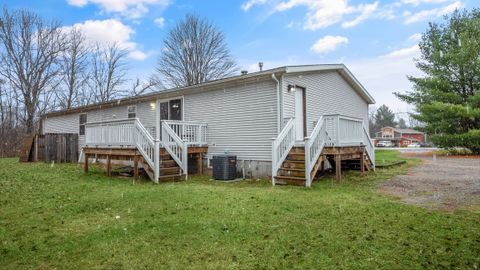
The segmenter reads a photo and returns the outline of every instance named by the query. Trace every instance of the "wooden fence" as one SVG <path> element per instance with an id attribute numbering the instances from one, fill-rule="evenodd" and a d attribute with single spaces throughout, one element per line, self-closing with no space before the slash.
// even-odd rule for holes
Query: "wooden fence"
<path id="1" fill-rule="evenodd" d="M 61 163 L 67 162 L 71 162 L 73 163 L 78 161 L 78 134 L 66 133 L 60 133 L 58 134 L 51 133 L 42 135 L 40 134 L 34 134 L 32 143 L 24 144 L 24 148 L 20 154 L 20 161 L 44 161 L 49 162 L 53 161 Z M 28 141 L 28 138 L 24 139 Z"/>

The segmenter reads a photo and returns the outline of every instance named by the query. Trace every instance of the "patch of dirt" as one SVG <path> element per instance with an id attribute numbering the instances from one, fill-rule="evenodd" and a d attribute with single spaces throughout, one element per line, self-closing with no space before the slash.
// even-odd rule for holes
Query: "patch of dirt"
<path id="1" fill-rule="evenodd" d="M 429 209 L 451 211 L 461 208 L 464 209 L 477 209 L 480 205 L 480 159 L 462 158 L 443 158 L 423 157 L 425 163 L 413 169 L 406 175 L 402 175 L 396 176 L 381 186 L 381 191 L 387 194 L 397 197 L 403 202 L 420 206 Z"/>

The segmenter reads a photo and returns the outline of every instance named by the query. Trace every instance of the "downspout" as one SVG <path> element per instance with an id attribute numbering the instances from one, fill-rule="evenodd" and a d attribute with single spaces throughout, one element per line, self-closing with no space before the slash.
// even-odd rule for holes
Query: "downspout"
<path id="1" fill-rule="evenodd" d="M 277 88 L 276 94 L 277 98 L 277 134 L 279 134 L 281 130 L 281 119 L 280 110 L 281 106 L 280 95 L 280 82 L 277 78 L 273 72 L 272 77 L 272 78 L 277 84 L 276 88 Z"/>
<path id="2" fill-rule="evenodd" d="M 280 130 L 284 129 L 283 128 L 284 122 L 284 99 L 283 88 L 284 78 L 284 74 L 282 74 L 280 80 L 280 88 L 279 93 L 280 97 L 279 101 L 280 107 L 280 113 L 279 117 L 280 125 Z"/>

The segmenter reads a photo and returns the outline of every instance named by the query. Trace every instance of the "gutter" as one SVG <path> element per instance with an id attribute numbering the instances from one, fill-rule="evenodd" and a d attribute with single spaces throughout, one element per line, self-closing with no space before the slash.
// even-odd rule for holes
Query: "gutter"
<path id="1" fill-rule="evenodd" d="M 277 78 L 273 72 L 272 77 L 272 79 L 276 82 L 277 86 L 276 85 L 277 92 L 276 90 L 277 102 L 277 134 L 279 134 L 281 130 L 281 123 L 280 106 L 281 106 L 280 99 L 280 82 Z"/>

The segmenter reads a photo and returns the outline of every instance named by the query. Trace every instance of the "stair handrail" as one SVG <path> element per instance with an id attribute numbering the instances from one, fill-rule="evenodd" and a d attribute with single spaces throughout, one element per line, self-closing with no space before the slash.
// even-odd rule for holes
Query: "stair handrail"
<path id="1" fill-rule="evenodd" d="M 168 124 L 172 130 L 174 130 L 179 137 L 183 140 L 187 142 L 187 144 L 192 145 L 202 146 L 207 145 L 207 123 L 203 122 L 193 121 L 166 120 L 165 120 L 163 122 Z"/>
<path id="2" fill-rule="evenodd" d="M 291 117 L 277 137 L 273 140 L 272 145 L 272 185 L 275 185 L 275 177 L 277 174 L 280 167 L 286 158 L 288 154 L 294 145 L 296 140 L 295 122 L 294 119 L 296 119 Z"/>
<path id="3" fill-rule="evenodd" d="M 162 121 L 161 126 L 161 131 L 162 145 L 180 167 L 183 173 L 187 176 L 188 174 L 188 147 L 187 142 L 183 141 L 169 125 L 167 122 Z"/>
<path id="4" fill-rule="evenodd" d="M 375 170 L 375 151 L 374 146 L 371 139 L 368 131 L 364 125 L 363 127 L 364 134 L 363 139 L 363 143 L 365 146 L 366 151 L 372 165 L 373 170 Z"/>
<path id="5" fill-rule="evenodd" d="M 159 151 L 160 145 L 158 141 L 154 139 L 151 135 L 139 120 L 140 119 L 136 118 L 134 123 L 135 131 L 135 137 L 134 135 L 135 144 L 138 150 L 142 155 L 144 159 L 150 167 L 154 172 L 154 181 L 158 184 L 159 172 Z"/>
<path id="6" fill-rule="evenodd" d="M 326 123 L 322 115 L 319 120 L 316 124 L 310 136 L 305 138 L 305 175 L 306 181 L 305 183 L 308 188 L 311 186 L 312 178 L 311 173 L 317 161 L 321 154 L 321 153 L 327 142 L 331 141 L 328 134 L 326 130 Z"/>

